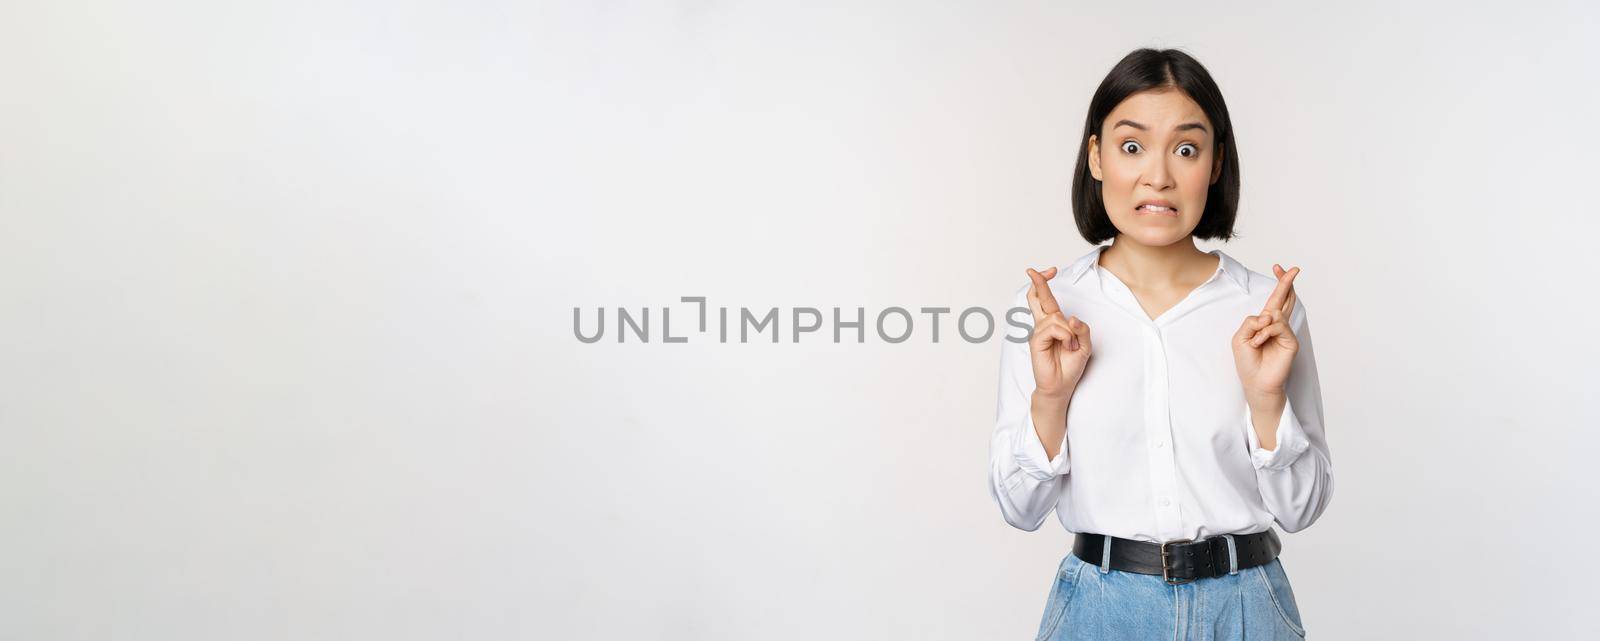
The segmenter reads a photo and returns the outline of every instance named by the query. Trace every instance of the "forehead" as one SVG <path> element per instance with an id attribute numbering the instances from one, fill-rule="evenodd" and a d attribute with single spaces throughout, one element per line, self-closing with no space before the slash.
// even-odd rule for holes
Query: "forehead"
<path id="1" fill-rule="evenodd" d="M 1129 96 L 1116 106 L 1107 117 L 1103 125 L 1108 131 L 1123 119 L 1131 120 L 1151 128 L 1154 133 L 1166 133 L 1181 123 L 1196 122 L 1204 123 L 1210 132 L 1211 124 L 1203 109 L 1184 92 L 1175 88 L 1165 88 L 1141 91 Z M 1138 131 L 1130 127 L 1123 127 L 1128 130 Z"/>

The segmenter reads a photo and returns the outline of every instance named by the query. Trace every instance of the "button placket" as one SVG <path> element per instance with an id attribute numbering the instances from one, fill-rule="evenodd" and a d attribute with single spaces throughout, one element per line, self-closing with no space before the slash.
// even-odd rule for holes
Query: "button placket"
<path id="1" fill-rule="evenodd" d="M 1159 326 L 1151 322 L 1143 328 L 1147 358 L 1145 395 L 1146 423 L 1146 437 L 1155 444 L 1146 451 L 1154 502 L 1157 529 L 1166 538 L 1181 538 L 1184 532 L 1178 495 L 1178 483 L 1174 448 L 1165 446 L 1172 441 L 1170 407 L 1170 383 L 1165 339 Z"/>
<path id="2" fill-rule="evenodd" d="M 1172 441 L 1170 413 L 1170 388 L 1166 348 L 1160 325 L 1146 315 L 1133 292 L 1113 274 L 1098 275 L 1103 271 L 1096 264 L 1095 269 L 1102 292 L 1139 324 L 1144 348 L 1144 387 L 1143 391 L 1144 437 L 1147 443 L 1162 444 L 1146 448 L 1152 502 L 1151 507 L 1155 514 L 1155 529 L 1165 539 L 1182 538 L 1184 531 L 1179 500 L 1174 446 L 1169 445 Z M 1174 317 L 1171 309 L 1160 318 L 1164 320 Z M 1173 309 L 1178 309 L 1191 301 L 1187 298 Z"/>

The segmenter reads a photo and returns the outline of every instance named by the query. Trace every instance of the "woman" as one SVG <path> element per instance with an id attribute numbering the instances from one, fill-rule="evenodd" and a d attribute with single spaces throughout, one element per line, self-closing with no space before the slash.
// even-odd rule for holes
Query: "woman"
<path id="1" fill-rule="evenodd" d="M 1080 234 L 1096 248 L 1062 269 L 1027 270 L 1031 283 L 1017 292 L 1015 306 L 1031 309 L 1034 326 L 1026 343 L 1012 338 L 1003 344 L 997 421 L 991 445 L 990 491 L 1008 524 L 1027 531 L 1037 530 L 1052 510 L 1074 538 L 1073 547 L 1057 569 L 1037 637 L 1041 639 L 1298 639 L 1305 633 L 1271 525 L 1293 533 L 1313 524 L 1329 503 L 1333 482 L 1307 314 L 1291 287 L 1299 269 L 1274 268 L 1275 278 L 1249 270 L 1221 250 L 1200 251 L 1194 240 L 1232 238 L 1240 180 L 1231 122 L 1221 93 L 1203 66 L 1182 51 L 1141 49 L 1120 60 L 1101 84 L 1090 103 L 1073 189 L 1074 214 Z"/>

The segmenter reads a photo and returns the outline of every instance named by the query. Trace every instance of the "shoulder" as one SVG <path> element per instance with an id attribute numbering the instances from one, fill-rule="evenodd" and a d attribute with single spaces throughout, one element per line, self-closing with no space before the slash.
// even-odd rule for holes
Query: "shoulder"
<path id="1" fill-rule="evenodd" d="M 1084 276 L 1094 268 L 1098 261 L 1098 256 L 1105 246 L 1099 246 L 1062 264 L 1058 264 L 1056 275 L 1045 281 L 1059 302 L 1065 306 L 1068 301 L 1078 298 L 1077 288 L 1089 281 Z M 1025 276 L 1013 294 L 1012 300 L 1015 305 L 1027 307 L 1027 295 L 1032 286 L 1032 281 Z"/>

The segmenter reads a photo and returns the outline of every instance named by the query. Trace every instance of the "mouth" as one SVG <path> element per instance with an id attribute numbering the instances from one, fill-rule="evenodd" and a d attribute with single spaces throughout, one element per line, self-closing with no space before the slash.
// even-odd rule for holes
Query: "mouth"
<path id="1" fill-rule="evenodd" d="M 1166 205 L 1151 203 L 1142 203 L 1135 208 L 1135 212 L 1139 214 L 1166 216 L 1176 217 L 1178 214 L 1178 210 L 1170 204 Z"/>

